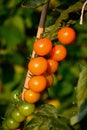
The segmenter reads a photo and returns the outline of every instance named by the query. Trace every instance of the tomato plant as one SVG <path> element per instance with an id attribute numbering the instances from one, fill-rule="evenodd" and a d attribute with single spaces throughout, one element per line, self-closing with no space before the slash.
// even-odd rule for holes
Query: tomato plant
<path id="1" fill-rule="evenodd" d="M 48 54 L 49 54 L 50 50 L 51 52 L 52 46 L 52 41 L 51 43 L 50 39 L 46 38 L 43 38 L 36 40 L 34 44 L 34 48 L 33 46 L 35 52 L 36 52 L 37 55 L 44 56 Z"/>
<path id="2" fill-rule="evenodd" d="M 26 90 L 24 93 L 24 100 L 30 103 L 37 103 L 35 102 L 39 101 L 40 97 L 40 93 L 35 92 L 31 90 Z"/>
<path id="3" fill-rule="evenodd" d="M 23 102 L 22 101 L 18 107 L 18 110 L 20 114 L 24 116 L 28 116 L 32 114 L 33 113 L 35 109 L 35 105 L 31 103 Z"/>
<path id="4" fill-rule="evenodd" d="M 46 79 L 44 76 L 34 76 L 31 78 L 30 79 L 28 83 L 29 89 L 30 89 L 35 92 L 41 92 L 45 89 L 47 84 Z"/>
<path id="5" fill-rule="evenodd" d="M 35 75 L 40 75 L 46 72 L 48 63 L 47 64 L 47 60 L 43 57 L 39 57 L 32 59 L 28 64 L 28 68 L 31 73 Z"/>
<path id="6" fill-rule="evenodd" d="M 74 125 L 72 124 L 78 125 L 75 130 L 80 129 L 86 129 L 87 123 L 83 125 L 84 120 L 82 118 L 87 115 L 86 107 L 87 105 L 86 101 L 87 97 L 86 84 L 87 86 L 87 69 L 85 69 L 81 75 L 80 79 L 82 79 L 79 84 L 77 90 L 76 88 L 74 93 L 74 89 L 77 85 L 76 86 L 76 82 L 79 76 L 79 63 L 83 65 L 83 64 L 87 66 L 87 46 L 86 42 L 87 36 L 87 27 L 86 23 L 87 7 L 84 8 L 84 22 L 82 26 L 79 26 L 80 14 L 82 7 L 83 3 L 86 1 L 85 5 L 87 4 L 86 0 L 78 0 L 80 1 L 72 0 L 73 1 L 65 0 L 59 0 L 61 1 L 53 0 L 23 0 L 22 6 L 28 7 L 30 8 L 25 10 L 21 8 L 19 8 L 21 0 L 17 1 L 11 0 L 7 1 L 5 0 L 1 0 L 0 15 L 0 72 L 1 76 L 0 83 L 0 124 L 7 106 L 11 109 L 6 111 L 4 125 L 3 124 L 4 129 L 14 129 L 7 126 L 7 122 L 9 118 L 14 119 L 21 123 L 21 122 L 25 116 L 25 118 L 23 122 L 24 126 L 23 130 L 36 129 L 50 129 L 60 129 L 58 130 L 64 129 L 71 130 Z M 22 89 L 23 85 L 24 79 L 26 60 L 27 57 L 31 57 L 28 66 L 28 73 L 25 79 L 30 80 L 35 76 L 45 76 L 47 84 L 46 88 L 41 86 L 45 83 L 41 80 L 39 83 L 42 81 L 42 85 L 38 87 L 40 89 L 36 89 L 35 84 L 29 88 L 27 88 L 29 82 L 25 82 L 23 90 L 25 96 L 23 100 L 31 104 L 35 103 L 36 107 L 39 106 L 47 100 L 52 98 L 56 98 L 60 101 L 59 104 L 60 108 L 57 107 L 57 113 L 53 106 L 48 104 L 56 104 L 54 101 L 45 105 L 43 104 L 42 107 L 38 107 L 38 111 L 32 121 L 31 121 L 26 124 L 27 115 L 31 116 L 32 113 L 29 111 L 33 110 L 30 108 L 25 111 L 25 109 L 20 108 L 21 104 L 20 101 L 22 100 L 21 95 L 23 94 L 12 92 L 15 88 Z M 37 23 L 40 13 L 38 14 L 35 10 L 37 6 L 39 6 L 43 9 L 41 15 L 40 21 L 43 21 L 38 25 L 37 35 L 35 34 L 37 26 Z M 45 4 L 47 5 L 48 1 L 53 3 L 50 7 L 49 5 L 50 10 L 47 13 L 47 8 L 42 8 L 41 6 Z M 77 44 L 68 46 L 65 46 L 74 42 L 77 37 Z M 35 53 L 32 56 L 31 52 L 32 46 Z M 33 59 L 37 59 L 37 61 L 34 61 L 33 64 L 29 65 Z M 44 25 L 46 19 L 45 14 L 48 13 L 47 18 L 46 25 Z M 12 113 L 12 109 L 13 105 L 18 111 L 18 113 L 15 109 Z M 64 60 L 67 55 L 67 48 L 68 50 L 68 59 Z M 36 35 L 35 41 L 33 47 L 34 35 Z M 66 116 L 68 120 L 69 118 L 69 122 L 65 121 Z M 75 114 L 76 114 L 74 118 L 70 117 Z M 71 103 L 75 101 L 76 105 Z M 31 8 L 35 8 L 32 12 Z M 71 122 L 72 126 L 69 128 Z M 84 72 L 85 76 L 82 76 Z M 8 103 L 11 103 L 10 107 Z M 71 120 L 75 118 L 77 120 Z M 77 31 L 77 36 L 75 31 Z M 65 60 L 61 63 L 59 62 Z M 29 72 L 31 74 L 28 76 Z M 81 65 L 81 69 L 83 68 Z M 21 112 L 19 111 L 24 110 Z M 44 61 L 42 59 L 43 57 Z"/>
<path id="7" fill-rule="evenodd" d="M 65 59 L 67 54 L 67 52 L 66 48 L 62 45 L 58 44 L 60 45 L 55 45 L 51 51 L 50 54 L 51 58 L 57 61 L 61 61 Z"/>
<path id="8" fill-rule="evenodd" d="M 74 29 L 70 27 L 65 27 L 61 28 L 58 32 L 58 39 L 61 43 L 66 44 L 70 44 L 75 41 L 76 37 L 76 33 Z"/>

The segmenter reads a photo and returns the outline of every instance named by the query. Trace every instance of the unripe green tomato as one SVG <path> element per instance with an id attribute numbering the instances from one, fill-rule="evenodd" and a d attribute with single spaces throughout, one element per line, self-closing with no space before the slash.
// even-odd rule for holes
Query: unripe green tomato
<path id="1" fill-rule="evenodd" d="M 2 124 L 2 128 L 5 130 L 9 130 L 9 129 L 7 125 L 7 120 L 5 120 L 7 119 L 3 120 Z"/>
<path id="2" fill-rule="evenodd" d="M 16 109 L 12 112 L 12 114 L 11 115 L 13 119 L 17 122 L 22 122 L 25 118 L 25 116 L 21 115 L 19 111 Z"/>
<path id="3" fill-rule="evenodd" d="M 28 116 L 32 114 L 33 113 L 35 109 L 35 105 L 31 103 L 23 102 L 21 102 L 21 103 L 18 107 L 19 112 L 24 116 Z"/>
<path id="4" fill-rule="evenodd" d="M 19 90 L 15 90 L 11 92 L 10 98 L 11 102 L 15 103 L 19 102 L 19 98 L 20 92 Z"/>
<path id="5" fill-rule="evenodd" d="M 12 130 L 14 130 L 19 127 L 20 124 L 17 122 L 11 117 L 10 117 L 6 119 L 7 127 Z"/>

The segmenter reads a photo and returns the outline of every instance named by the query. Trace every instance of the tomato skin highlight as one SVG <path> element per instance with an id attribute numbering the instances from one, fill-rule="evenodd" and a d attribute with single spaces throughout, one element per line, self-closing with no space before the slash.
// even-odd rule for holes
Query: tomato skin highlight
<path id="1" fill-rule="evenodd" d="M 61 61 L 65 59 L 67 55 L 67 51 L 65 47 L 63 45 L 59 44 L 60 45 L 55 45 L 51 51 L 50 53 L 50 57 L 56 61 Z"/>
<path id="2" fill-rule="evenodd" d="M 34 112 L 35 108 L 35 105 L 31 103 L 25 102 L 25 101 L 21 103 L 18 107 L 18 111 L 19 111 L 21 115 L 25 116 L 29 116 L 30 115 Z"/>
<path id="3" fill-rule="evenodd" d="M 24 93 L 24 100 L 29 103 L 35 103 L 39 101 L 40 99 L 41 94 L 33 91 L 29 89 L 30 90 L 26 90 Z"/>
<path id="4" fill-rule="evenodd" d="M 28 70 L 34 75 L 40 75 L 45 73 L 47 69 L 47 64 L 48 66 L 47 60 L 43 57 L 39 57 L 32 59 L 28 64 Z"/>
<path id="5" fill-rule="evenodd" d="M 41 75 L 42 76 L 35 76 L 31 77 L 28 83 L 29 89 L 33 90 L 32 91 L 40 93 L 41 92 L 44 90 L 45 90 L 47 83 L 46 78 L 45 77 Z"/>
<path id="6" fill-rule="evenodd" d="M 48 54 L 49 54 L 50 50 L 51 52 L 52 46 L 52 41 L 51 43 L 50 39 L 46 38 L 42 38 L 37 40 L 36 40 L 34 44 L 34 48 L 33 46 L 35 53 L 36 51 L 36 54 L 40 56 L 44 56 Z"/>
<path id="7" fill-rule="evenodd" d="M 58 40 L 63 44 L 70 44 L 74 42 L 76 38 L 76 33 L 74 29 L 70 27 L 65 27 L 61 28 L 58 32 Z"/>

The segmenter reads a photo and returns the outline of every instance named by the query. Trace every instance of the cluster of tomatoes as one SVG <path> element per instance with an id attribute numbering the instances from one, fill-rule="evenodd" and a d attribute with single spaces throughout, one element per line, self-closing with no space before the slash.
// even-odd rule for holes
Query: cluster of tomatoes
<path id="1" fill-rule="evenodd" d="M 33 58 L 29 61 L 28 66 L 29 73 L 30 77 L 28 83 L 27 89 L 23 92 L 24 101 L 23 101 L 16 106 L 18 107 L 14 108 L 14 109 L 10 115 L 7 119 L 3 121 L 3 128 L 7 130 L 12 129 L 10 130 L 14 129 L 13 130 L 19 127 L 20 123 L 24 121 L 26 117 L 27 116 L 31 115 L 32 111 L 33 113 L 35 109 L 35 103 L 39 101 L 41 97 L 42 92 L 53 85 L 54 80 L 53 78 L 53 74 L 58 70 L 59 64 L 60 61 L 64 60 L 67 55 L 67 50 L 65 46 L 62 44 L 70 44 L 74 41 L 76 37 L 76 33 L 74 29 L 70 27 L 64 27 L 58 31 L 58 40 L 62 43 L 55 45 L 53 45 L 50 39 L 46 38 L 41 38 L 35 41 L 33 48 L 36 55 L 37 56 Z"/>
<path id="2" fill-rule="evenodd" d="M 63 44 L 70 44 L 74 41 L 76 37 L 76 33 L 74 29 L 70 27 L 64 27 L 58 31 L 58 39 L 62 44 L 58 44 L 53 46 L 53 45 L 50 39 L 46 38 L 41 38 L 35 41 L 33 48 L 35 52 L 36 56 L 35 58 L 31 59 L 29 63 L 28 64 L 28 69 L 31 76 L 28 82 L 28 86 L 24 93 L 24 100 L 30 103 L 35 103 L 40 100 L 41 94 L 45 89 L 46 89 L 52 86 L 54 80 L 53 77 L 53 73 L 54 73 L 58 70 L 59 64 L 60 61 L 64 60 L 67 54 L 67 50 L 65 46 Z"/>
<path id="3" fill-rule="evenodd" d="M 16 104 L 18 105 L 13 108 L 15 109 L 9 108 L 13 110 L 11 111 L 10 116 L 9 114 L 7 118 L 3 120 L 3 124 L 2 125 L 4 130 L 14 130 L 19 127 L 21 122 L 22 122 L 27 118 L 25 117 L 29 116 L 34 112 L 35 108 L 35 104 L 28 103 L 24 101 L 22 101 L 18 104 Z"/>

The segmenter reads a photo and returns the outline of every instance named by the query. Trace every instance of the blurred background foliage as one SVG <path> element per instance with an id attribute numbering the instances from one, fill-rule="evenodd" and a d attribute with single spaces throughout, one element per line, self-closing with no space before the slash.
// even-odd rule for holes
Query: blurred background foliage
<path id="1" fill-rule="evenodd" d="M 23 8 L 21 6 L 22 0 L 7 0 L 9 1 L 4 0 L 0 0 L 0 115 L 1 119 L 2 119 L 8 104 L 11 102 L 10 96 L 13 91 L 17 89 L 21 91 L 23 87 L 25 78 L 27 71 L 27 65 L 31 55 L 33 47 L 33 45 L 37 31 L 37 29 L 39 22 L 41 11 L 41 7 L 35 9 Z M 75 28 L 77 35 L 76 41 L 71 45 L 67 46 L 66 47 L 68 51 L 68 55 L 66 59 L 59 64 L 59 68 L 57 74 L 56 72 L 54 76 L 55 80 L 54 84 L 52 88 L 48 89 L 50 99 L 57 99 L 60 105 L 59 106 L 59 110 L 58 108 L 59 113 L 64 113 L 65 115 L 74 113 L 74 108 L 76 99 L 75 92 L 75 88 L 76 88 L 80 72 L 80 65 L 82 65 L 87 66 L 87 12 L 86 14 L 85 12 L 83 25 L 79 25 L 79 16 L 78 18 L 75 14 L 76 22 L 77 23 L 73 24 L 73 28 Z M 62 0 L 58 2 L 57 0 L 51 0 L 49 7 L 46 24 L 46 26 L 52 25 L 55 21 L 58 16 L 57 12 L 54 13 L 52 12 L 55 7 L 62 2 L 64 4 L 65 1 Z M 56 43 L 60 43 L 56 40 L 55 41 Z M 67 0 L 68 4 L 69 6 L 69 1 Z M 53 20 L 52 16 L 54 16 Z"/>

